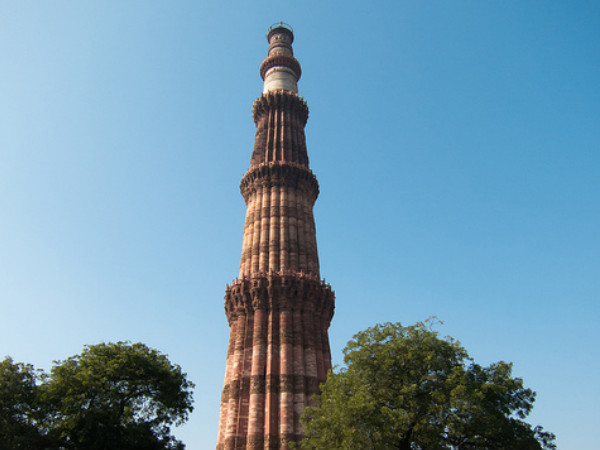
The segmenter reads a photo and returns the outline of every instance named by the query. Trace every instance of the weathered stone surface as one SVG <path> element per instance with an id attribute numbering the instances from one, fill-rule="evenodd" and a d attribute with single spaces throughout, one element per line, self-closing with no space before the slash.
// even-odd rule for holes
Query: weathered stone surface
<path id="1" fill-rule="evenodd" d="M 254 104 L 253 115 L 257 130 L 250 168 L 241 181 L 240 189 L 247 206 L 239 278 L 226 288 L 225 311 L 231 329 L 222 395 L 217 450 L 286 450 L 304 435 L 300 417 L 304 408 L 309 405 L 332 365 L 327 331 L 334 313 L 335 296 L 330 286 L 320 279 L 313 206 L 319 193 L 318 181 L 309 168 L 304 131 L 309 109 L 294 88 L 300 74 L 300 67 L 292 52 L 293 33 L 286 28 L 277 27 L 269 32 L 269 55 L 260 68 L 265 81 L 265 92 Z"/>

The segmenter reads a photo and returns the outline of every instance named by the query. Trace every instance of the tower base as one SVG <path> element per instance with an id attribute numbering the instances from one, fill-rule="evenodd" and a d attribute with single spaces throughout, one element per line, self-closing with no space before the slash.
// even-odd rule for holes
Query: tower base
<path id="1" fill-rule="evenodd" d="M 225 309 L 231 330 L 228 351 L 224 386 L 221 403 L 219 436 L 216 450 L 287 450 L 290 442 L 299 440 L 304 436 L 300 418 L 305 407 L 313 403 L 312 397 L 318 393 L 320 383 L 324 382 L 331 367 L 331 358 L 327 331 L 334 312 L 334 294 L 329 285 L 310 275 L 299 273 L 279 273 L 274 272 L 234 281 L 226 290 Z"/>

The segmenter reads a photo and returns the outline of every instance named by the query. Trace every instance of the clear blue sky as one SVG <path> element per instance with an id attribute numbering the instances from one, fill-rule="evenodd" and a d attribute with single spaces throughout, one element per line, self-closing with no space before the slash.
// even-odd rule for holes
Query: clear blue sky
<path id="1" fill-rule="evenodd" d="M 321 184 L 321 195 L 315 207 L 322 274 L 337 292 L 337 310 L 330 333 L 334 363 L 341 363 L 341 350 L 354 333 L 378 322 L 395 321 L 411 324 L 435 314 L 446 323 L 439 330 L 460 340 L 478 362 L 514 361 L 514 373 L 539 394 L 530 421 L 556 433 L 560 450 L 600 450 L 597 429 L 600 419 L 600 305 L 600 3 L 596 1 L 519 0 L 307 1 L 89 1 L 3 1 L 0 9 L 0 353 L 48 370 L 54 361 L 80 352 L 84 344 L 121 340 L 141 341 L 166 353 L 197 383 L 195 410 L 188 424 L 175 432 L 193 450 L 207 450 L 215 447 L 228 332 L 223 306 L 224 286 L 238 275 L 245 207 L 237 186 L 249 163 L 254 137 L 251 106 L 263 86 L 257 70 L 267 51 L 266 30 L 281 19 L 296 29 L 295 51 L 304 71 L 299 87 L 311 110 L 306 132 L 311 165 Z"/>

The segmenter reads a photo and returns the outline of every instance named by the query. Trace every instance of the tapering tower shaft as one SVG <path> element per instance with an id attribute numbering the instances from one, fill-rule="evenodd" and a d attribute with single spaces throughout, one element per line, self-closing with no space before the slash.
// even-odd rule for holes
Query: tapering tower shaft
<path id="1" fill-rule="evenodd" d="M 242 179 L 240 188 L 247 207 L 239 278 L 226 288 L 225 309 L 231 330 L 222 398 L 217 450 L 262 450 L 289 449 L 289 443 L 300 439 L 304 434 L 299 418 L 332 366 L 327 331 L 333 315 L 334 293 L 320 278 L 313 207 L 319 192 L 317 180 L 309 168 L 304 129 L 308 116 L 308 106 L 298 95 L 297 83 L 301 73 L 300 65 L 293 55 L 292 44 L 294 36 L 289 27 L 280 24 L 271 28 L 268 35 L 269 52 L 260 69 L 264 84 L 263 94 L 254 102 L 253 117 L 257 128 L 250 168 Z"/>

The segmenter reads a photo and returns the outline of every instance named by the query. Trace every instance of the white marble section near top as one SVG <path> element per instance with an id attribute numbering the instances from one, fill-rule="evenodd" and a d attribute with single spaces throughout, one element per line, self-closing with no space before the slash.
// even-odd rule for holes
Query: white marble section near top
<path id="1" fill-rule="evenodd" d="M 297 76 L 291 69 L 281 66 L 275 66 L 267 71 L 265 75 L 263 93 L 276 90 L 284 90 L 291 91 L 298 94 Z"/>

